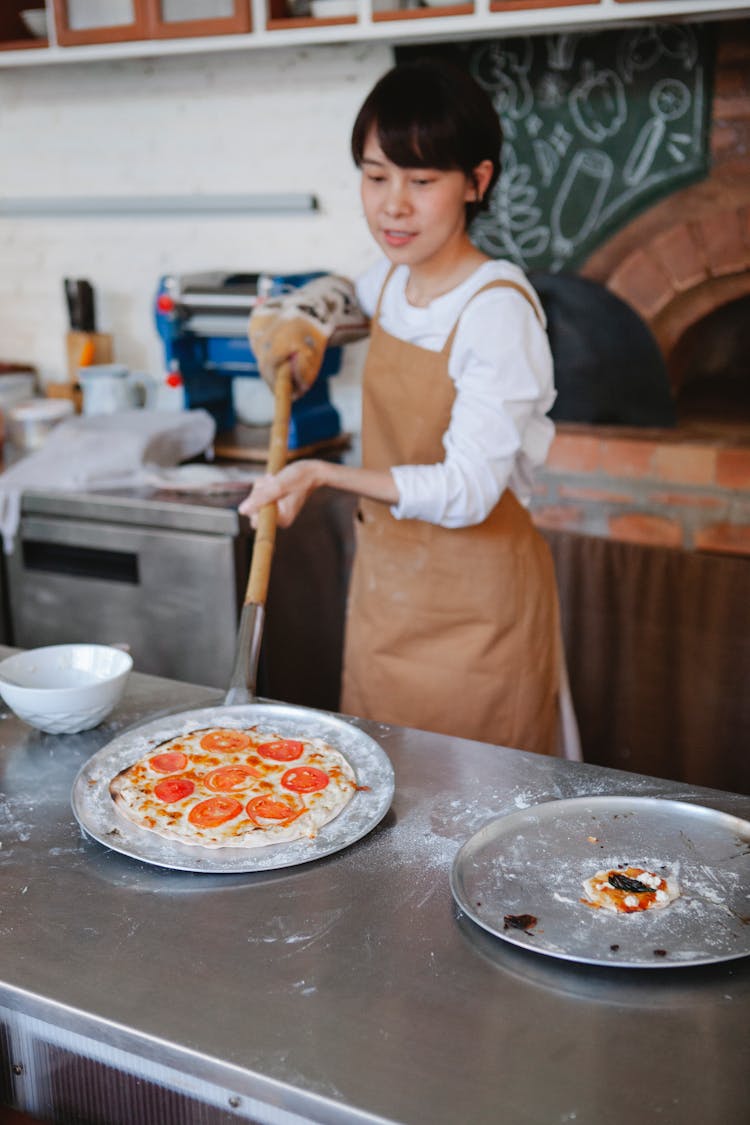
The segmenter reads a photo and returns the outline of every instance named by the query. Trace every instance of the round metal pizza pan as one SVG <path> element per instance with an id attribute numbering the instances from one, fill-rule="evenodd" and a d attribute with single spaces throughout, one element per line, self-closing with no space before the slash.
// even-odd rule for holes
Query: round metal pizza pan
<path id="1" fill-rule="evenodd" d="M 750 955 L 750 822 L 702 805 L 650 797 L 601 796 L 565 799 L 543 803 L 496 818 L 483 826 L 458 850 L 451 872 L 451 889 L 457 904 L 474 922 L 505 942 L 548 956 L 581 963 L 632 968 L 659 968 L 709 964 Z M 599 871 L 631 864 L 676 875 L 681 896 L 666 908 L 622 915 L 584 905 L 583 881 Z M 523 929 L 510 927 L 505 919 L 529 915 L 537 921 Z"/>
<path id="2" fill-rule="evenodd" d="M 90 758 L 80 770 L 74 782 L 71 799 L 74 814 L 85 834 L 118 853 L 162 867 L 195 872 L 232 873 L 267 871 L 306 863 L 343 849 L 369 833 L 387 813 L 394 794 L 394 774 L 391 762 L 378 743 L 352 724 L 335 716 L 283 704 L 256 703 L 194 710 L 152 720 L 114 739 Z M 338 816 L 321 828 L 315 837 L 259 848 L 226 847 L 208 848 L 167 840 L 128 821 L 118 813 L 109 792 L 109 783 L 115 775 L 165 740 L 208 727 L 241 728 L 256 725 L 280 737 L 323 738 L 343 754 L 354 768 L 358 785 L 362 787 Z"/>

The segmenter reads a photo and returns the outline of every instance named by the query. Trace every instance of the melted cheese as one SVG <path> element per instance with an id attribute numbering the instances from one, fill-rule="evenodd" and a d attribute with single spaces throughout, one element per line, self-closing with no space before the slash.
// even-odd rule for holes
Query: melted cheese
<path id="1" fill-rule="evenodd" d="M 676 879 L 671 875 L 662 876 L 635 866 L 629 866 L 625 868 L 601 871 L 584 881 L 583 886 L 587 904 L 595 906 L 612 912 L 628 914 L 663 908 L 671 904 L 681 893 Z M 609 882 L 612 875 L 625 876 L 640 883 L 650 889 L 636 893 L 618 888 Z"/>

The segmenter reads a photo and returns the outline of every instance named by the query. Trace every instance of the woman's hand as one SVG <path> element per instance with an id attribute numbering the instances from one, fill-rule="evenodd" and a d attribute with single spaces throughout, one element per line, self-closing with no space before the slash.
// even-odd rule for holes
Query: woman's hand
<path id="1" fill-rule="evenodd" d="M 253 527 L 257 527 L 258 514 L 265 505 L 276 502 L 278 512 L 277 521 L 279 527 L 287 527 L 291 525 L 309 496 L 315 489 L 324 485 L 349 493 L 355 494 L 392 505 L 399 501 L 399 493 L 391 472 L 387 470 L 369 470 L 321 460 L 300 460 L 285 466 L 279 473 L 262 477 L 255 483 L 251 492 L 239 505 L 239 512 L 249 517 Z"/>
<path id="2" fill-rule="evenodd" d="M 279 527 L 288 527 L 293 523 L 308 497 L 314 490 L 325 483 L 325 463 L 313 460 L 300 460 L 285 466 L 279 473 L 262 477 L 254 484 L 251 492 L 239 505 L 239 512 L 249 517 L 252 526 L 257 528 L 258 516 L 260 509 L 271 503 L 277 503 L 277 521 Z"/>

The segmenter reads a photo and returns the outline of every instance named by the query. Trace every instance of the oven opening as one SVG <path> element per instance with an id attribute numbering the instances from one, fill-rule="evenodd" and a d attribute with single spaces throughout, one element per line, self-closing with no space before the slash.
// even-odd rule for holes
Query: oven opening
<path id="1" fill-rule="evenodd" d="M 736 425 L 750 425 L 750 296 L 746 295 L 718 307 L 685 330 L 668 358 L 670 381 L 676 393 L 675 408 L 680 422 L 699 420 Z"/>

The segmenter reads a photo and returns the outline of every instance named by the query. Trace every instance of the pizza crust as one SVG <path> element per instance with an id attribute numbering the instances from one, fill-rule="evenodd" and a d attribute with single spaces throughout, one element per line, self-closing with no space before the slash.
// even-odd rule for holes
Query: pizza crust
<path id="1" fill-rule="evenodd" d="M 661 875 L 638 866 L 625 867 L 600 871 L 583 882 L 586 904 L 617 913 L 628 914 L 666 908 L 680 896 L 680 890 L 676 877 L 671 874 Z M 632 888 L 628 886 L 629 882 L 635 884 Z"/>
<path id="2" fill-rule="evenodd" d="M 109 791 L 118 814 L 142 829 L 171 841 L 208 848 L 257 848 L 290 842 L 305 837 L 314 838 L 318 831 L 341 813 L 351 800 L 358 787 L 354 770 L 342 753 L 320 739 L 296 739 L 303 747 L 302 755 L 293 760 L 273 761 L 258 753 L 258 747 L 281 739 L 277 733 L 253 728 L 243 728 L 241 734 L 249 736 L 251 745 L 240 750 L 207 751 L 201 747 L 201 740 L 226 728 L 208 728 L 177 737 L 154 748 L 116 775 L 110 782 Z M 222 824 L 211 827 L 197 826 L 188 819 L 192 808 L 203 801 L 216 796 L 226 796 L 240 802 L 243 810 Z M 311 792 L 290 791 L 281 781 L 289 771 L 306 767 L 325 772 L 329 780 L 323 789 Z M 218 793 L 207 786 L 204 779 L 219 767 L 249 766 L 254 773 L 259 774 Z M 248 803 L 259 796 L 290 805 L 290 819 L 283 821 L 260 817 L 253 821 L 247 813 Z M 176 780 L 187 778 L 194 783 L 193 792 L 181 799 L 165 802 L 154 794 L 155 787 L 167 778 Z M 184 755 L 188 763 L 173 772 L 156 771 L 149 764 L 154 758 L 172 752 Z"/>

